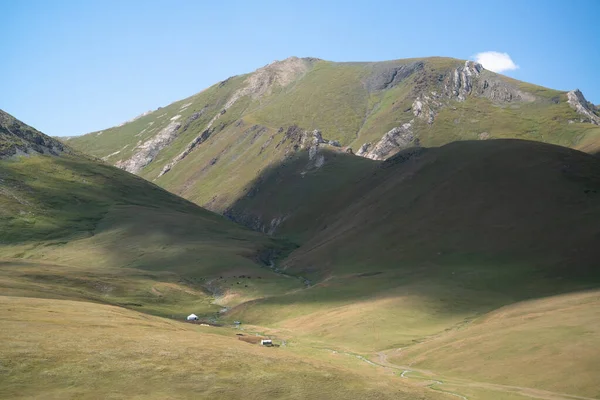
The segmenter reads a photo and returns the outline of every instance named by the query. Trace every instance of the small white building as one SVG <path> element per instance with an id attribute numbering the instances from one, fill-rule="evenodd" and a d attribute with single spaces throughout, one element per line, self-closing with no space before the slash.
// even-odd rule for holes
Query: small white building
<path id="1" fill-rule="evenodd" d="M 263 339 L 260 344 L 264 346 L 272 346 L 273 344 L 271 339 Z"/>
<path id="2" fill-rule="evenodd" d="M 187 316 L 187 320 L 190 321 L 194 321 L 200 319 L 194 314 L 189 314 L 191 315 Z"/>

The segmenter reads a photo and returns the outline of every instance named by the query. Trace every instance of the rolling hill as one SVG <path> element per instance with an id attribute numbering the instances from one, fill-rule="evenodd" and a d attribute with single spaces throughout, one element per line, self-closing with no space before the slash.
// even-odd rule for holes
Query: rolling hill
<path id="1" fill-rule="evenodd" d="M 216 212 L 223 213 L 247 190 L 247 186 L 266 169 L 281 162 L 301 148 L 346 150 L 370 159 L 384 160 L 404 148 L 416 146 L 433 147 L 460 140 L 481 140 L 512 138 L 540 141 L 595 152 L 600 148 L 600 119 L 597 108 L 587 101 L 579 91 L 564 92 L 536 86 L 493 73 L 472 62 L 438 57 L 377 62 L 331 62 L 318 59 L 292 57 L 268 65 L 252 73 L 228 78 L 193 96 L 144 114 L 120 126 L 69 139 L 70 145 L 154 182 L 172 192 Z"/>

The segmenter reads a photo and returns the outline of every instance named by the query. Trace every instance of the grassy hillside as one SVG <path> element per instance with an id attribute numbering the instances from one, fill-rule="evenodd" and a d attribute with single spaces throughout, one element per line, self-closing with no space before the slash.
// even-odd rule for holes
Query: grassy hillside
<path id="1" fill-rule="evenodd" d="M 289 287 L 301 286 L 300 282 L 279 277 L 258 261 L 260 253 L 269 248 L 286 248 L 276 242 L 234 224 L 222 217 L 202 209 L 159 188 L 133 175 L 109 166 L 74 157 L 33 157 L 10 161 L 0 161 L 0 176 L 2 176 L 0 258 L 19 261 L 2 265 L 4 290 L 14 290 L 29 283 L 34 285 L 26 290 L 27 295 L 60 296 L 66 290 L 72 296 L 98 301 L 121 304 L 158 314 L 182 316 L 195 310 L 201 313 L 215 313 L 221 307 L 210 304 L 216 293 L 241 298 L 262 296 L 271 291 L 279 292 Z M 238 274 L 264 278 L 240 286 L 232 279 L 228 283 L 226 277 Z M 209 281 L 225 276 L 212 290 Z"/>
<path id="2" fill-rule="evenodd" d="M 201 208 L 127 172 L 83 157 L 64 153 L 60 156 L 11 157 L 0 161 L 0 284 L 4 294 L 58 298 L 72 298 L 121 305 L 155 314 L 182 317 L 192 312 L 213 317 L 221 308 L 225 298 L 230 304 L 302 287 L 300 280 L 278 275 L 267 268 L 268 261 L 263 254 L 272 251 L 286 252 L 288 245 L 239 226 L 218 215 Z M 19 122 L 22 133 L 51 143 L 51 139 Z M 235 279 L 243 274 L 245 279 Z"/>
<path id="3" fill-rule="evenodd" d="M 600 362 L 597 351 L 600 345 L 600 323 L 599 294 L 598 290 L 532 300 L 501 308 L 457 330 L 405 349 L 391 352 L 387 358 L 394 363 L 413 367 L 443 371 L 447 375 L 461 376 L 476 380 L 483 380 L 516 386 L 542 387 L 556 392 L 576 394 L 593 398 L 600 398 L 600 392 L 596 384 Z M 548 368 L 549 360 L 560 368 Z M 569 377 L 565 378 L 566 371 L 572 371 Z"/>
<path id="4" fill-rule="evenodd" d="M 24 124 L 0 109 L 0 158 L 5 158 L 25 154 L 52 154 L 56 155 L 65 152 L 72 152 L 67 148 L 58 140 L 51 138 L 32 128 Z"/>
<path id="5" fill-rule="evenodd" d="M 236 399 L 242 397 L 250 399 L 326 399 L 342 397 L 348 399 L 442 399 L 447 397 L 382 375 L 366 364 L 350 366 L 338 362 L 298 356 L 284 347 L 268 348 L 251 345 L 237 339 L 233 332 L 209 327 L 200 327 L 153 317 L 116 307 L 61 300 L 43 300 L 5 296 L 0 296 L 1 312 L 0 317 L 0 397 L 15 399 L 94 399 L 101 398 L 124 399 L 203 398 Z"/>
<path id="6" fill-rule="evenodd" d="M 516 138 L 546 142 L 595 152 L 600 142 L 600 127 L 583 121 L 568 103 L 566 93 L 513 80 L 456 59 L 442 58 L 408 59 L 374 63 L 337 63 L 314 59 L 298 59 L 293 57 L 262 68 L 251 74 L 233 77 L 217 84 L 193 96 L 152 112 L 124 125 L 70 139 L 68 144 L 134 172 L 183 197 L 222 214 L 244 193 L 249 184 L 265 170 L 285 160 L 295 149 L 289 135 L 290 127 L 296 126 L 307 132 L 318 128 L 326 141 L 337 141 L 343 147 L 352 148 L 355 153 L 365 144 L 371 143 L 371 149 L 392 129 L 410 123 L 410 133 L 404 142 L 391 144 L 391 152 L 376 157 L 385 158 L 403 148 L 418 144 L 427 147 L 438 146 L 459 140 L 482 140 L 502 138 Z"/>

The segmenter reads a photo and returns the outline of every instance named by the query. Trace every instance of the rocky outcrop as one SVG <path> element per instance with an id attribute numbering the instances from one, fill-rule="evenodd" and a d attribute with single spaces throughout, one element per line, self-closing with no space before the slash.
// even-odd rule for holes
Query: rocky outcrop
<path id="1" fill-rule="evenodd" d="M 57 156 L 63 153 L 70 153 L 71 151 L 59 141 L 48 136 L 25 124 L 6 113 L 0 110 L 0 159 L 21 155 L 45 154 Z"/>
<path id="2" fill-rule="evenodd" d="M 484 69 L 480 64 L 467 60 L 464 65 L 454 69 L 444 76 L 440 76 L 441 83 L 439 90 L 433 91 L 420 90 L 416 94 L 416 98 L 413 103 L 411 109 L 415 117 L 425 121 L 429 124 L 433 123 L 437 114 L 444 107 L 452 100 L 462 102 L 470 95 L 487 98 L 495 103 L 530 102 L 535 100 L 535 96 L 519 89 L 499 76 Z"/>
<path id="3" fill-rule="evenodd" d="M 167 173 L 178 163 L 184 159 L 188 155 L 199 145 L 206 141 L 211 135 L 215 131 L 212 127 L 214 123 L 220 116 L 224 114 L 222 111 L 213 117 L 206 126 L 204 130 L 191 141 L 182 152 L 172 159 L 172 161 L 166 164 L 161 171 L 157 177 L 160 177 Z"/>
<path id="4" fill-rule="evenodd" d="M 600 117 L 594 112 L 596 107 L 587 101 L 580 90 L 576 89 L 567 93 L 568 103 L 577 113 L 581 115 L 580 122 L 588 122 L 596 125 L 600 125 Z"/>
<path id="5" fill-rule="evenodd" d="M 367 155 L 372 146 L 372 144 L 371 142 L 367 142 L 362 145 L 356 153 L 357 156 L 366 157 L 366 153 Z"/>
<path id="6" fill-rule="evenodd" d="M 270 93 L 275 86 L 285 87 L 306 73 L 317 59 L 290 57 L 282 61 L 276 61 L 268 65 L 257 70 L 248 77 L 244 83 L 244 87 L 235 94 L 232 98 L 234 103 L 239 97 L 247 95 L 257 98 Z"/>
<path id="7" fill-rule="evenodd" d="M 210 137 L 214 130 L 210 128 L 204 130 L 200 135 L 196 136 L 186 147 L 183 152 L 178 155 L 169 163 L 165 165 L 159 174 L 158 177 L 162 176 L 171 170 L 174 165 L 181 161 L 199 145 L 204 142 Z"/>
<path id="8" fill-rule="evenodd" d="M 455 98 L 460 101 L 464 101 L 471 92 L 474 84 L 474 80 L 478 77 L 483 69 L 481 64 L 470 61 L 466 61 L 464 66 L 459 67 L 453 70 L 445 79 L 443 88 L 444 92 L 447 97 Z"/>
<path id="9" fill-rule="evenodd" d="M 133 156 L 126 160 L 122 160 L 114 164 L 118 167 L 132 173 L 137 173 L 154 159 L 160 151 L 171 143 L 177 136 L 177 130 L 181 127 L 181 123 L 176 121 L 172 121 L 156 135 L 150 139 L 135 148 Z"/>
<path id="10" fill-rule="evenodd" d="M 385 134 L 379 142 L 374 147 L 369 143 L 365 143 L 359 150 L 356 155 L 375 160 L 384 160 L 388 157 L 396 153 L 401 149 L 408 147 L 414 142 L 415 138 L 413 131 L 413 126 L 412 122 L 410 122 L 402 125 L 402 126 L 394 128 Z"/>
<path id="11" fill-rule="evenodd" d="M 437 112 L 443 105 L 438 99 L 440 97 L 437 92 L 431 92 L 430 96 L 425 94 L 418 97 L 413 103 L 411 108 L 414 116 L 421 119 L 425 120 L 429 124 L 433 124 L 435 116 Z"/>
<path id="12" fill-rule="evenodd" d="M 460 101 L 465 101 L 468 95 L 475 95 L 481 97 L 485 97 L 497 103 L 505 103 L 519 101 L 531 102 L 535 100 L 535 96 L 529 93 L 522 91 L 498 75 L 485 70 L 481 65 L 472 61 L 466 61 L 464 65 L 457 68 L 447 75 L 444 81 L 442 89 L 442 94 L 446 97 Z"/>

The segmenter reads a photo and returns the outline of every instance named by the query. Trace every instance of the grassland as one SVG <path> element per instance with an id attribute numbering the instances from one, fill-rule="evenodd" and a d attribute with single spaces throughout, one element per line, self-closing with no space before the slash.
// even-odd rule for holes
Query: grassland
<path id="1" fill-rule="evenodd" d="M 525 386 L 543 388 L 556 392 L 598 398 L 600 394 L 597 385 L 597 372 L 600 367 L 597 351 L 600 345 L 600 293 L 596 290 L 532 300 L 503 307 L 456 330 L 397 352 L 390 360 L 397 364 L 439 371 L 444 371 L 445 375 L 516 386 Z"/>
<path id="2" fill-rule="evenodd" d="M 15 399 L 94 399 L 99 398 L 122 399 L 208 398 L 233 399 L 242 397 L 250 399 L 326 399 L 335 398 L 358 399 L 427 399 L 446 398 L 397 380 L 391 380 L 372 368 L 357 366 L 351 368 L 335 362 L 298 356 L 284 348 L 263 348 L 237 340 L 232 332 L 222 332 L 219 328 L 201 327 L 157 318 L 120 308 L 81 302 L 1 296 L 0 301 L 3 311 L 0 315 L 0 397 Z"/>

